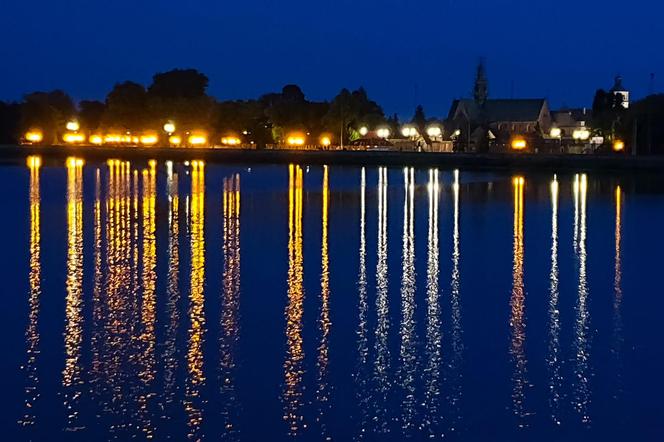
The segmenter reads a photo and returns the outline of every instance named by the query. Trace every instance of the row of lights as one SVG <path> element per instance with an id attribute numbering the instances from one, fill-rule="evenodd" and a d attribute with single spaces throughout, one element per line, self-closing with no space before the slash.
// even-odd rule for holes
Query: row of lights
<path id="1" fill-rule="evenodd" d="M 401 134 L 405 137 L 415 137 L 419 135 L 418 130 L 414 126 L 410 125 L 405 125 L 401 130 Z M 441 137 L 443 133 L 442 128 L 437 125 L 430 125 L 426 130 L 427 135 L 430 137 Z M 391 134 L 391 130 L 385 127 L 381 127 L 376 130 L 376 135 L 380 138 L 388 139 Z M 361 126 L 358 131 L 361 136 L 365 136 L 370 132 L 367 126 Z"/>

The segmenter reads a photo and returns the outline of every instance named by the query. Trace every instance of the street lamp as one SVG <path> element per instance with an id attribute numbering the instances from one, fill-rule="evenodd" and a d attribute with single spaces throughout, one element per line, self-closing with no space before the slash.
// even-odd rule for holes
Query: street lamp
<path id="1" fill-rule="evenodd" d="M 377 129 L 376 133 L 379 138 L 385 139 L 389 138 L 389 137 L 391 133 L 389 128 L 383 127 L 378 129 Z"/>
<path id="2" fill-rule="evenodd" d="M 415 137 L 418 133 L 416 128 L 412 126 L 404 126 L 402 129 L 402 135 L 405 137 Z"/>
<path id="3" fill-rule="evenodd" d="M 621 152 L 623 151 L 625 147 L 625 143 L 621 140 L 615 140 L 613 144 L 613 150 L 616 152 Z"/>
<path id="4" fill-rule="evenodd" d="M 365 126 L 363 126 L 359 128 L 359 132 L 362 137 L 363 135 L 363 137 L 367 135 L 369 131 L 367 127 Z"/>
<path id="5" fill-rule="evenodd" d="M 442 136 L 442 130 L 439 126 L 435 125 L 434 125 L 427 127 L 427 134 L 428 136 L 433 138 Z"/>
<path id="6" fill-rule="evenodd" d="M 66 128 L 68 131 L 75 132 L 79 130 L 80 128 L 80 124 L 75 120 L 71 120 L 66 123 Z"/>
<path id="7" fill-rule="evenodd" d="M 170 135 L 171 135 L 175 132 L 176 128 L 174 123 L 170 121 L 163 125 L 163 130 Z"/>
<path id="8" fill-rule="evenodd" d="M 550 134 L 551 138 L 560 138 L 562 133 L 561 129 L 557 127 L 553 127 L 552 129 L 551 127 Z"/>

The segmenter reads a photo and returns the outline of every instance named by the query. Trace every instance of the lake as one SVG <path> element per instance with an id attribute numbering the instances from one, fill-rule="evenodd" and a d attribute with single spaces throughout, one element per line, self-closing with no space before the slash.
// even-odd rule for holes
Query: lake
<path id="1" fill-rule="evenodd" d="M 129 439 L 316 440 L 664 440 L 664 291 L 664 177 L 589 173 L 473 172 L 464 170 L 290 165 L 228 166 L 201 162 L 51 160 L 32 155 L 25 163 L 0 165 L 0 184 L 3 189 L 3 307 L 1 315 L 5 350 L 1 365 L 2 431 L 6 440 L 125 440 Z"/>

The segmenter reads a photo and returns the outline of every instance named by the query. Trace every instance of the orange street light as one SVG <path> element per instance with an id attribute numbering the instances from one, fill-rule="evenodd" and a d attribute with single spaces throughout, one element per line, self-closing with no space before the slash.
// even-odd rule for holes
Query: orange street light
<path id="1" fill-rule="evenodd" d="M 511 145 L 513 150 L 517 150 L 518 151 L 523 150 L 527 148 L 527 143 L 525 139 L 521 138 L 516 138 L 512 141 Z"/>

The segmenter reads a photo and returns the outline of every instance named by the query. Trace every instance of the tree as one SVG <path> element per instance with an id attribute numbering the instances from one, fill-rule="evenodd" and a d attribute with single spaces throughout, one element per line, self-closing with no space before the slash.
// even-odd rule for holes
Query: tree
<path id="1" fill-rule="evenodd" d="M 340 92 L 334 99 L 330 105 L 327 113 L 323 119 L 325 129 L 336 134 L 343 135 L 345 141 L 351 140 L 357 136 L 357 126 L 360 124 L 368 124 L 373 127 L 384 122 L 384 113 L 378 104 L 368 98 L 366 91 L 362 88 L 352 92 L 344 88 Z"/>
<path id="2" fill-rule="evenodd" d="M 0 101 L 0 144 L 16 144 L 20 137 L 20 127 L 19 127 L 21 116 L 20 105 L 16 103 L 7 103 Z"/>
<path id="3" fill-rule="evenodd" d="M 75 107 L 70 97 L 64 92 L 60 90 L 56 90 L 49 92 L 34 92 L 26 95 L 21 105 L 21 119 L 20 126 L 22 132 L 34 127 L 39 128 L 44 132 L 44 142 L 49 143 L 56 142 L 60 134 L 64 129 L 66 122 L 75 115 Z"/>
<path id="4" fill-rule="evenodd" d="M 120 129 L 131 130 L 143 130 L 146 126 L 147 120 L 147 96 L 145 88 L 141 85 L 137 83 L 129 81 L 116 84 L 106 98 L 106 109 L 102 121 L 104 126 Z"/>
<path id="5" fill-rule="evenodd" d="M 612 141 L 623 129 L 622 124 L 624 121 L 626 110 L 623 105 L 624 98 L 622 94 L 615 94 L 612 92 L 607 92 L 602 89 L 597 89 L 593 102 L 592 127 L 596 133 Z"/>
<path id="6" fill-rule="evenodd" d="M 167 72 L 155 74 L 152 82 L 147 91 L 148 107 L 150 126 L 158 128 L 169 120 L 174 120 L 178 129 L 203 129 L 211 127 L 214 120 L 215 103 L 213 99 L 207 95 L 208 77 L 194 69 L 175 69 Z"/>
<path id="7" fill-rule="evenodd" d="M 94 100 L 84 100 L 79 103 L 78 119 L 82 127 L 91 130 L 99 128 L 106 109 L 105 103 Z"/>
<path id="8" fill-rule="evenodd" d="M 194 69 L 174 69 L 163 73 L 158 73 L 153 76 L 153 81 L 148 90 L 148 94 L 150 98 L 170 99 L 193 99 L 205 97 L 209 81 L 208 77 Z"/>

